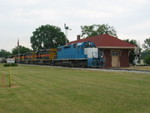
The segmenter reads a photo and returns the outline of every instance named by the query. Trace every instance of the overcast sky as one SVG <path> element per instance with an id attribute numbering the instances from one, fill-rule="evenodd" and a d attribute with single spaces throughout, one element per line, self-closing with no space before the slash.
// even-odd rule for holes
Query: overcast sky
<path id="1" fill-rule="evenodd" d="M 40 26 L 48 24 L 53 25 L 60 27 L 64 33 L 64 22 L 73 30 L 68 31 L 68 37 L 70 41 L 76 40 L 76 35 L 81 34 L 81 30 L 80 26 L 86 25 L 99 24 L 107 24 L 114 27 L 116 29 L 118 37 L 121 39 L 134 39 L 142 44 L 145 39 L 150 37 L 150 0 L 1 0 L 0 3 L 0 49 L 4 49 L 9 51 L 17 45 L 17 41 L 19 37 L 20 45 L 31 48 L 30 39 L 33 31 Z"/>

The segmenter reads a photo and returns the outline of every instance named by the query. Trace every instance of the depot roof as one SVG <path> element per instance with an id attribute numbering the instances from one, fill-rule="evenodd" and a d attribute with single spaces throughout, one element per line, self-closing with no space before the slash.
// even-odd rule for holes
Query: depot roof
<path id="1" fill-rule="evenodd" d="M 66 45 L 71 44 L 75 44 L 76 43 L 89 41 L 94 42 L 98 48 L 125 48 L 132 49 L 136 48 L 136 46 L 120 39 L 116 37 L 111 36 L 106 34 L 102 35 L 100 35 L 87 38 L 81 39 L 67 43 L 69 44 Z"/>

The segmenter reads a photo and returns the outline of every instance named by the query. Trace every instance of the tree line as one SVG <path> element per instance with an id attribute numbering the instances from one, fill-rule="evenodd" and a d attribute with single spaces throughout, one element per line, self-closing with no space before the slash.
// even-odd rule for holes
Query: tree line
<path id="1" fill-rule="evenodd" d="M 42 25 L 39 27 L 35 29 L 36 30 L 32 32 L 32 36 L 30 38 L 31 45 L 32 49 L 30 49 L 21 45 L 17 46 L 11 50 L 13 51 L 11 52 L 9 52 L 3 49 L 0 50 L 0 57 L 7 57 L 9 56 L 18 54 L 18 47 L 19 49 L 20 53 L 24 53 L 28 52 L 42 50 L 40 49 L 56 48 L 59 46 L 65 45 L 66 42 L 70 42 L 69 41 L 65 35 L 58 26 L 50 25 L 46 24 L 48 25 Z M 107 24 L 94 24 L 92 25 L 87 25 L 81 26 L 81 37 L 84 38 L 95 36 L 99 35 L 106 34 L 116 37 L 117 37 L 117 33 L 114 27 Z M 150 38 L 147 38 L 144 42 L 143 46 L 144 50 L 142 53 L 140 48 L 140 52 L 142 56 L 138 56 L 145 60 L 145 62 L 146 62 L 150 64 Z M 136 55 L 134 51 L 131 51 L 130 54 L 129 59 L 131 64 L 135 63 L 133 62 Z M 131 40 L 127 39 L 123 41 L 126 41 L 137 46 L 138 46 L 137 41 L 135 40 Z"/>

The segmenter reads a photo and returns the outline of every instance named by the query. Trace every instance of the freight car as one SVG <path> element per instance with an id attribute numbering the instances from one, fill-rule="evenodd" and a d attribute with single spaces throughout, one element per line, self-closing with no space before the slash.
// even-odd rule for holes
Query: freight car
<path id="1" fill-rule="evenodd" d="M 61 46 L 56 49 L 58 49 L 57 54 L 57 58 L 52 60 L 53 65 L 71 66 L 74 67 L 103 67 L 105 63 L 104 55 L 103 54 L 102 50 L 98 50 L 93 42 L 83 42 L 81 43 L 73 44 L 69 45 Z"/>

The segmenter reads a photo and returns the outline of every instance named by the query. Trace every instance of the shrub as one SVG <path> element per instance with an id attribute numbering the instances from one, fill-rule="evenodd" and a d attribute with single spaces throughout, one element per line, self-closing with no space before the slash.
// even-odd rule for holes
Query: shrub
<path id="1" fill-rule="evenodd" d="M 150 55 L 146 55 L 148 56 L 144 57 L 144 63 L 148 64 L 149 66 L 150 64 Z"/>
<path id="2" fill-rule="evenodd" d="M 11 66 L 18 66 L 18 64 L 14 63 L 7 63 L 3 65 L 6 67 Z"/>

